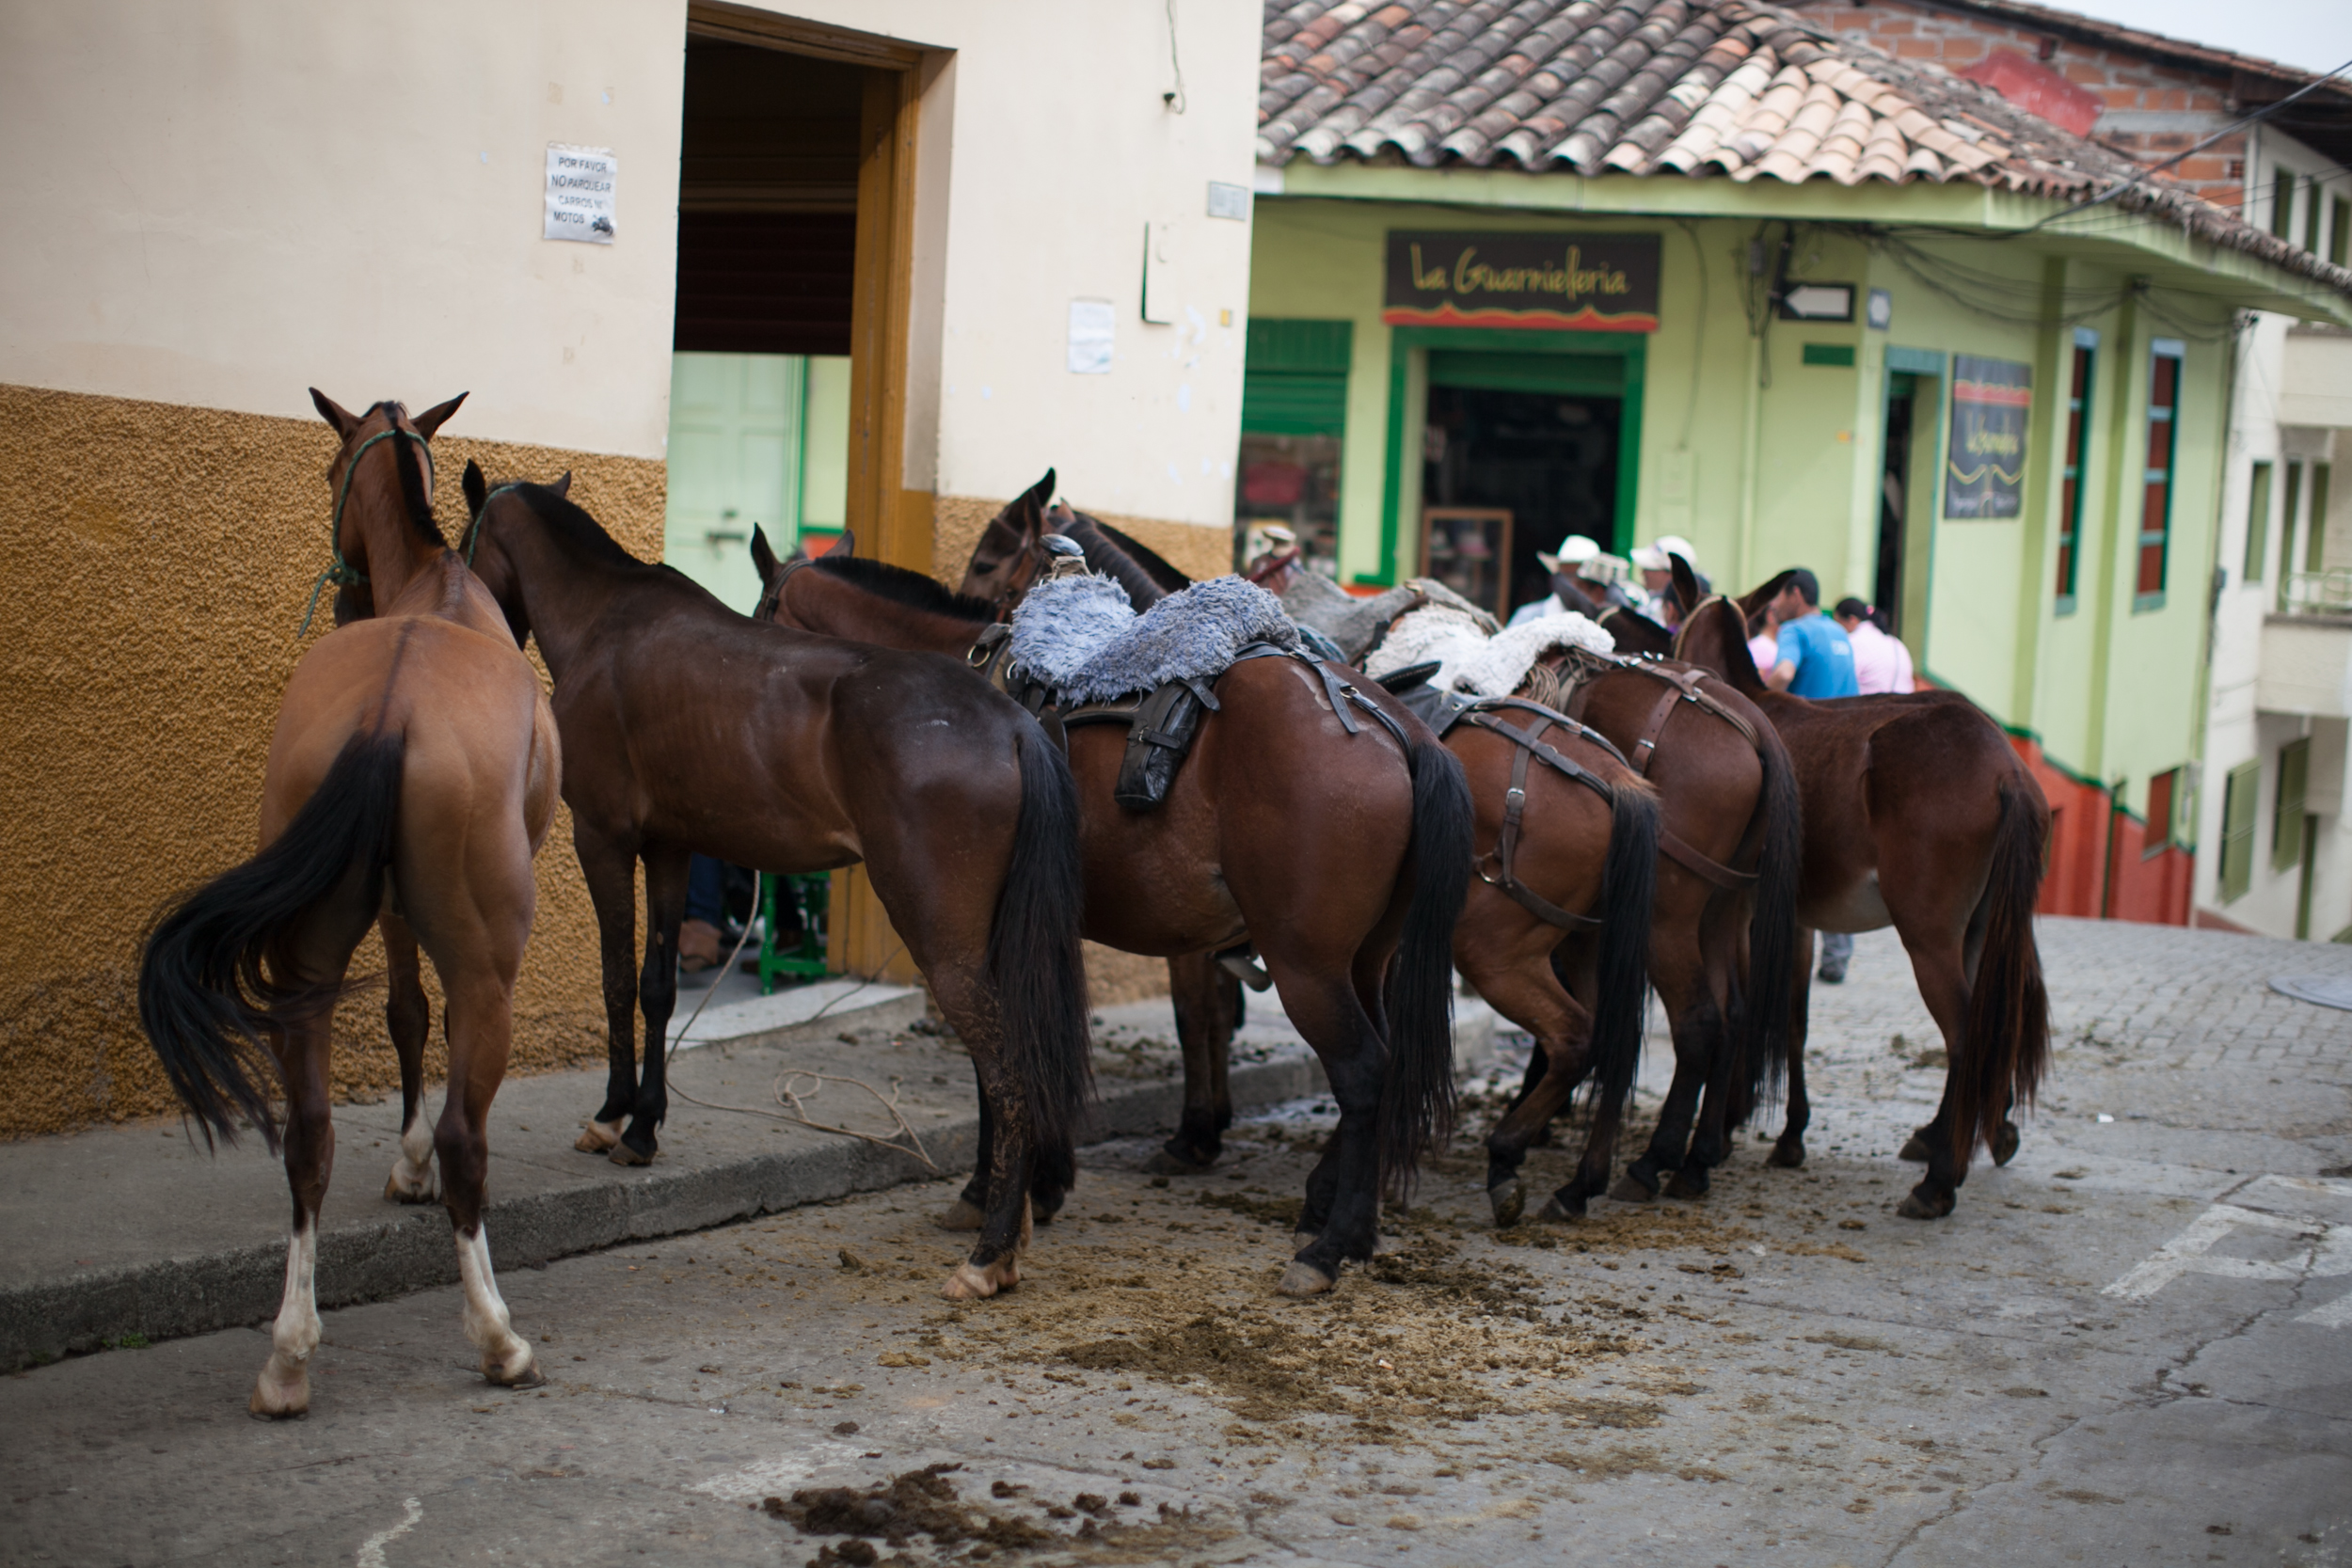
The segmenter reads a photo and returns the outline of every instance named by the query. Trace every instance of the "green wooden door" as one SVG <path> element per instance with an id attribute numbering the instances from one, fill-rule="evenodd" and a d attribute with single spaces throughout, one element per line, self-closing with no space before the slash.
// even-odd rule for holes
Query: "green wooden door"
<path id="1" fill-rule="evenodd" d="M 780 555 L 789 553 L 798 527 L 807 361 L 796 356 L 680 353 L 674 356 L 665 526 L 665 560 L 733 608 L 747 613 L 755 606 L 760 585 L 747 549 L 754 524 L 761 525 Z"/>

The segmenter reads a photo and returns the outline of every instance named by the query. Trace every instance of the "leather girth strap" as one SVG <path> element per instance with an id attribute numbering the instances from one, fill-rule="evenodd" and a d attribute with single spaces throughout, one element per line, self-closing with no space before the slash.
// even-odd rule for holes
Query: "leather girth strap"
<path id="1" fill-rule="evenodd" d="M 1663 731 L 1679 704 L 1689 703 L 1725 721 L 1754 748 L 1760 749 L 1760 739 L 1752 724 L 1703 689 L 1704 673 L 1692 668 L 1671 669 L 1654 661 L 1586 654 L 1575 660 L 1580 673 L 1565 707 L 1569 715 L 1580 720 L 1587 707 L 1594 677 L 1612 669 L 1629 669 L 1664 683 L 1666 689 L 1659 695 L 1627 760 L 1644 777 Z M 1733 893 L 1745 892 L 1759 880 L 1759 873 L 1742 872 L 1710 859 L 1661 823 L 1659 841 L 1661 853 L 1709 883 Z"/>
<path id="2" fill-rule="evenodd" d="M 1594 929 L 1605 924 L 1599 917 L 1566 911 L 1542 898 L 1516 876 L 1515 864 L 1527 798 L 1526 785 L 1530 758 L 1539 758 L 1567 779 L 1590 788 L 1613 809 L 1615 794 L 1609 784 L 1542 739 L 1547 731 L 1557 726 L 1614 751 L 1607 741 L 1579 722 L 1528 701 L 1505 698 L 1481 704 L 1464 712 L 1458 721 L 1470 724 L 1512 741 L 1515 750 L 1510 783 L 1505 795 L 1504 818 L 1497 847 L 1472 863 L 1480 879 L 1497 887 L 1538 919 L 1566 929 Z M 1533 720 L 1523 730 L 1496 716 L 1497 708 L 1524 710 Z"/>

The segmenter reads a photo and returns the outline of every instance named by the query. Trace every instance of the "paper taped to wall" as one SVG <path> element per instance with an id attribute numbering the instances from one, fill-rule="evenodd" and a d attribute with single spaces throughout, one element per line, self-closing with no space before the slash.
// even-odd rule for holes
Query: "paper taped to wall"
<path id="1" fill-rule="evenodd" d="M 547 148 L 544 239 L 608 245 L 613 243 L 617 157 L 612 150 L 551 143 Z"/>

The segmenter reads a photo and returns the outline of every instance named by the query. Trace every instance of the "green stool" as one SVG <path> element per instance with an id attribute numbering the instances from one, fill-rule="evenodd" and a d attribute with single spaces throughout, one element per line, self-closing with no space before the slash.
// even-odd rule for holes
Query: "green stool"
<path id="1" fill-rule="evenodd" d="M 798 984 L 823 978 L 829 972 L 825 927 L 830 887 L 829 873 L 764 876 L 761 900 L 766 931 L 757 963 L 762 994 L 772 994 L 783 980 Z M 787 898 L 801 912 L 799 942 L 789 948 L 779 948 L 776 935 L 781 927 L 780 910 Z"/>

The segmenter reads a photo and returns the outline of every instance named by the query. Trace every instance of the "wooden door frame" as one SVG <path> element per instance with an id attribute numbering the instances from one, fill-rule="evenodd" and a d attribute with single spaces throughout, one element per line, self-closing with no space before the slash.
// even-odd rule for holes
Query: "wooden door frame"
<path id="1" fill-rule="evenodd" d="M 932 497 L 905 487 L 904 473 L 917 137 L 924 65 L 933 53 L 898 40 L 717 0 L 689 0 L 687 33 L 864 67 L 853 274 L 850 443 L 845 523 L 856 534 L 858 553 L 930 574 L 934 570 Z M 828 916 L 830 958 L 836 970 L 861 977 L 914 984 L 920 974 L 893 931 L 862 865 L 834 872 Z"/>

